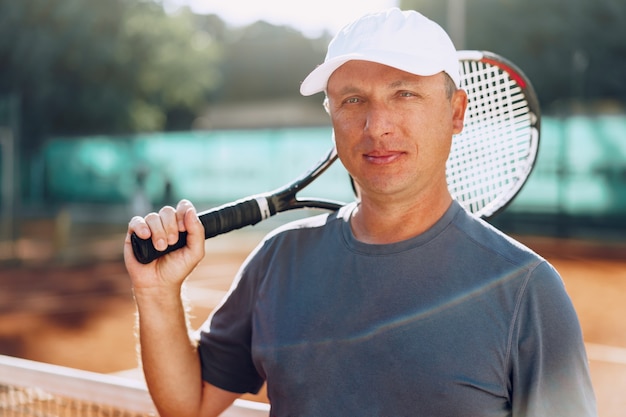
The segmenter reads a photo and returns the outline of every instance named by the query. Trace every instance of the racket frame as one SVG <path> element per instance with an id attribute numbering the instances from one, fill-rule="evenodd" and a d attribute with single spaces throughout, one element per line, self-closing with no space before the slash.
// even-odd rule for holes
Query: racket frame
<path id="1" fill-rule="evenodd" d="M 479 217 L 487 219 L 503 211 L 521 191 L 534 167 L 538 154 L 540 137 L 541 117 L 540 105 L 535 91 L 530 81 L 520 68 L 510 61 L 492 52 L 463 50 L 458 52 L 462 76 L 461 87 L 468 93 L 468 107 L 463 131 L 454 137 L 450 156 L 448 160 L 447 175 L 451 194 L 469 211 Z M 463 167 L 468 176 L 475 176 L 475 183 L 480 187 L 490 186 L 491 179 L 508 169 L 506 184 L 497 192 L 495 197 L 486 201 L 481 197 L 472 198 L 471 194 L 478 195 L 465 185 L 473 183 L 466 178 L 462 182 L 464 190 L 456 188 L 454 173 L 451 167 L 457 154 L 465 155 L 463 161 L 477 159 L 473 153 L 459 149 L 471 134 L 475 137 L 488 137 L 490 147 L 497 143 L 492 136 L 514 136 L 518 139 L 509 138 L 501 143 L 506 149 L 500 148 L 500 152 L 509 152 L 517 159 L 504 163 L 505 159 L 486 161 L 492 163 L 499 164 L 495 169 L 481 173 L 477 173 L 482 167 L 480 162 Z M 473 89 L 486 84 L 490 89 L 484 97 L 485 90 L 468 90 L 468 83 Z M 485 159 L 487 153 L 496 153 L 495 148 L 487 151 L 482 149 L 478 159 Z M 481 67 L 475 72 L 469 72 L 465 70 L 468 66 Z M 472 82 L 471 77 L 488 77 L 477 82 Z M 473 117 L 472 110 L 481 114 L 485 117 Z M 495 115 L 499 112 L 496 116 L 507 119 L 494 122 Z M 514 146 L 518 153 L 513 155 Z M 479 151 L 481 144 L 476 144 Z M 486 103 L 478 103 L 482 99 Z M 498 96 L 499 92 L 506 93 Z"/>

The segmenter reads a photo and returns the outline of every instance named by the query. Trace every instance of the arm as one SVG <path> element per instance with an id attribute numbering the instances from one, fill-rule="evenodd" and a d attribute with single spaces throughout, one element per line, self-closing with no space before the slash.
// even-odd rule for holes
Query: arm
<path id="1" fill-rule="evenodd" d="M 512 384 L 511 391 L 514 416 L 554 417 L 597 417 L 597 412 L 581 330 L 576 313 L 559 275 L 550 265 L 544 262 L 533 272 L 521 297 L 511 352 L 512 358 Z"/>
<path id="2" fill-rule="evenodd" d="M 180 292 L 183 282 L 204 256 L 204 230 L 191 203 L 182 200 L 176 209 L 165 207 L 158 214 L 152 213 L 145 218 L 135 217 L 130 222 L 124 248 L 125 263 L 131 279 L 139 317 L 139 337 L 144 374 L 150 393 L 161 416 L 217 416 L 233 402 L 240 394 L 225 391 L 202 381 L 200 362 L 195 344 L 189 337 L 186 314 Z M 134 257 L 129 236 L 134 232 L 143 239 L 152 238 L 156 248 L 160 250 L 177 241 L 179 231 L 188 231 L 187 246 L 160 258 L 147 265 L 140 264 Z"/>

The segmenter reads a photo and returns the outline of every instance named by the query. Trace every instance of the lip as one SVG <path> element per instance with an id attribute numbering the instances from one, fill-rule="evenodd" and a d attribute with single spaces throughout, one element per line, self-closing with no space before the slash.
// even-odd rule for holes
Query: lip
<path id="1" fill-rule="evenodd" d="M 384 165 L 389 164 L 394 162 L 402 156 L 405 152 L 397 151 L 377 151 L 373 152 L 370 152 L 363 155 L 366 160 L 371 163 L 378 165 Z"/>

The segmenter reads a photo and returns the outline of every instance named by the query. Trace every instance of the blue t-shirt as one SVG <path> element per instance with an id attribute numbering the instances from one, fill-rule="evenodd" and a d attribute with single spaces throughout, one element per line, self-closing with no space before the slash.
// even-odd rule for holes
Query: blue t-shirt
<path id="1" fill-rule="evenodd" d="M 584 417 L 596 415 L 594 398 L 578 319 L 558 273 L 541 257 L 468 213 L 456 201 L 432 228 L 417 237 L 393 244 L 375 245 L 357 242 L 348 223 L 354 205 L 345 206 L 338 212 L 302 220 L 276 230 L 265 239 L 243 265 L 226 300 L 201 329 L 199 347 L 204 380 L 233 392 L 256 392 L 266 380 L 272 416 L 482 416 Z"/>

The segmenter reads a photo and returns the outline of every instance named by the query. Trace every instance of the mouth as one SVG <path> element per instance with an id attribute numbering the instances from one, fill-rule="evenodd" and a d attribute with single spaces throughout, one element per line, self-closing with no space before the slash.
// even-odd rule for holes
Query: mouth
<path id="1" fill-rule="evenodd" d="M 378 165 L 384 165 L 392 163 L 399 159 L 405 153 L 400 151 L 374 151 L 364 154 L 363 156 L 366 161 Z"/>

